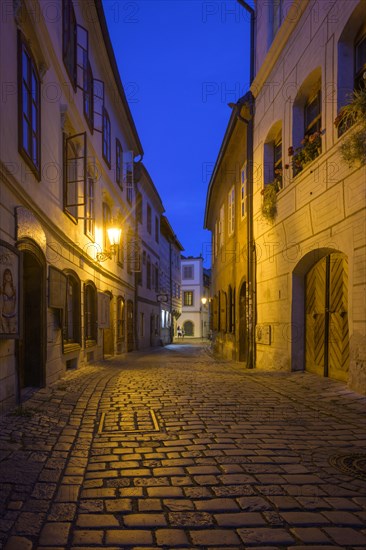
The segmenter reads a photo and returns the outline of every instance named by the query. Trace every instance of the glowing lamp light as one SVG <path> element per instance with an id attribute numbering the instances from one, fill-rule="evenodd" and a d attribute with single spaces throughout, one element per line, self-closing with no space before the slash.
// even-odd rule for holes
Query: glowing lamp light
<path id="1" fill-rule="evenodd" d="M 201 303 L 204 305 L 206 305 L 207 301 L 207 298 L 206 297 L 202 297 L 201 299 Z"/>
<path id="2" fill-rule="evenodd" d="M 120 241 L 122 229 L 117 226 L 111 226 L 107 228 L 107 232 L 108 238 L 110 242 L 110 251 L 105 251 L 97 253 L 96 258 L 98 262 L 103 262 L 111 258 L 116 255 L 117 251 Z"/>

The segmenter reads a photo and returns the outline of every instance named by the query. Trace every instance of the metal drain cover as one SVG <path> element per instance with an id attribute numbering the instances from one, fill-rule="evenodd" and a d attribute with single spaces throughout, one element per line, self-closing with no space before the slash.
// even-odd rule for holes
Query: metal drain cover
<path id="1" fill-rule="evenodd" d="M 153 409 L 140 409 L 142 410 L 113 411 L 103 412 L 100 421 L 98 431 L 99 434 L 115 434 L 137 432 L 156 432 L 160 431 L 160 427 Z"/>
<path id="2" fill-rule="evenodd" d="M 335 467 L 344 473 L 352 477 L 361 479 L 366 481 L 366 454 L 356 453 L 350 454 L 342 454 L 332 455 L 328 460 L 329 464 Z"/>

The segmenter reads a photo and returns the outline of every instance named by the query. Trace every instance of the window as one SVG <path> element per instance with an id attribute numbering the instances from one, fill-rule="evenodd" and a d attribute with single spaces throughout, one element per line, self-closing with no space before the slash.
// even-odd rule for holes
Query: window
<path id="1" fill-rule="evenodd" d="M 124 151 L 123 154 L 123 182 L 126 188 L 126 197 L 128 202 L 132 205 L 133 196 L 134 174 L 134 158 L 133 151 Z"/>
<path id="2" fill-rule="evenodd" d="M 143 203 L 142 196 L 140 192 L 137 192 L 136 197 L 136 214 L 137 220 L 141 225 L 143 221 Z"/>
<path id="3" fill-rule="evenodd" d="M 366 34 L 364 34 L 361 39 L 356 42 L 355 47 L 355 70 L 354 87 L 357 91 L 366 87 Z"/>
<path id="4" fill-rule="evenodd" d="M 76 19 L 74 10 L 72 0 L 63 0 L 62 5 L 62 40 L 63 60 L 73 87 L 76 88 L 76 27 Z"/>
<path id="5" fill-rule="evenodd" d="M 85 202 L 85 234 L 94 239 L 95 229 L 95 205 L 94 184 L 94 180 L 90 177 L 88 177 L 87 180 Z"/>
<path id="6" fill-rule="evenodd" d="M 86 119 L 89 127 L 90 131 L 93 132 L 94 122 L 93 117 L 94 107 L 93 76 L 91 66 L 89 60 L 87 64 L 87 69 L 84 78 L 85 78 L 83 95 L 84 113 Z"/>
<path id="7" fill-rule="evenodd" d="M 275 185 L 277 191 L 283 188 L 283 178 L 282 173 L 283 175 L 282 164 L 282 136 L 281 134 L 273 144 L 273 181 Z"/>
<path id="8" fill-rule="evenodd" d="M 96 289 L 93 283 L 90 282 L 85 284 L 84 291 L 84 318 L 85 338 L 86 346 L 90 345 L 94 345 L 97 339 L 97 294 Z"/>
<path id="9" fill-rule="evenodd" d="M 151 208 L 149 204 L 147 204 L 147 230 L 151 235 L 152 227 L 152 213 Z"/>
<path id="10" fill-rule="evenodd" d="M 102 145 L 102 155 L 108 166 L 110 169 L 111 163 L 111 125 L 109 115 L 106 109 L 104 109 L 103 122 Z"/>
<path id="11" fill-rule="evenodd" d="M 283 13 L 283 0 L 273 0 L 272 9 L 272 41 L 281 26 L 281 25 Z"/>
<path id="12" fill-rule="evenodd" d="M 148 289 L 151 289 L 151 260 L 149 254 L 147 257 L 146 277 L 146 285 Z"/>
<path id="13" fill-rule="evenodd" d="M 144 335 L 144 313 L 142 312 L 140 312 L 140 337 L 143 337 Z"/>
<path id="14" fill-rule="evenodd" d="M 194 295 L 193 291 L 184 291 L 183 294 L 183 305 L 186 306 L 193 306 L 194 304 Z"/>
<path id="15" fill-rule="evenodd" d="M 321 94 L 320 89 L 316 95 L 309 99 L 305 105 L 304 112 L 304 136 L 310 136 L 316 132 L 320 132 L 321 128 Z"/>
<path id="16" fill-rule="evenodd" d="M 232 235 L 234 233 L 235 227 L 235 188 L 233 185 L 229 192 L 228 197 L 228 235 Z"/>
<path id="17" fill-rule="evenodd" d="M 30 51 L 24 42 L 21 34 L 19 32 L 18 39 L 18 49 L 19 77 L 18 81 L 19 113 L 19 126 L 18 133 L 19 151 L 36 176 L 39 182 L 40 178 L 40 82 L 36 65 Z"/>
<path id="18" fill-rule="evenodd" d="M 80 344 L 80 281 L 76 274 L 67 273 L 66 288 L 66 295 L 65 308 L 63 318 L 63 345 L 72 344 Z"/>
<path id="19" fill-rule="evenodd" d="M 117 299 L 117 340 L 119 341 L 124 340 L 125 336 L 125 301 L 120 295 Z"/>
<path id="20" fill-rule="evenodd" d="M 86 164 L 87 151 L 86 132 L 74 135 L 68 137 L 64 136 L 64 157 L 65 161 L 64 168 L 64 210 L 76 224 L 79 216 L 78 206 L 83 207 L 84 217 L 85 215 L 85 207 L 84 192 L 87 187 L 87 183 L 86 179 L 87 175 Z"/>
<path id="21" fill-rule="evenodd" d="M 158 264 L 155 264 L 154 268 L 155 274 L 155 291 L 158 292 L 159 290 L 159 271 Z"/>
<path id="22" fill-rule="evenodd" d="M 159 219 L 156 215 L 155 217 L 155 240 L 158 244 L 159 242 Z"/>
<path id="23" fill-rule="evenodd" d="M 104 251 L 108 249 L 109 247 L 108 237 L 107 230 L 111 222 L 111 211 L 109 206 L 107 203 L 103 203 L 102 207 L 103 217 L 103 249 Z"/>
<path id="24" fill-rule="evenodd" d="M 224 205 L 222 205 L 222 206 L 220 209 L 220 214 L 218 230 L 219 236 L 219 248 L 221 248 L 224 244 Z"/>
<path id="25" fill-rule="evenodd" d="M 123 177 L 123 150 L 120 142 L 116 137 L 116 181 L 120 188 L 123 189 L 122 185 Z"/>
<path id="26" fill-rule="evenodd" d="M 240 207 L 241 219 L 242 221 L 245 216 L 245 207 L 246 187 L 246 167 L 244 167 L 241 171 L 241 186 L 240 203 Z"/>
<path id="27" fill-rule="evenodd" d="M 183 273 L 182 274 L 182 278 L 185 280 L 190 280 L 194 279 L 194 265 L 183 265 L 182 268 Z"/>

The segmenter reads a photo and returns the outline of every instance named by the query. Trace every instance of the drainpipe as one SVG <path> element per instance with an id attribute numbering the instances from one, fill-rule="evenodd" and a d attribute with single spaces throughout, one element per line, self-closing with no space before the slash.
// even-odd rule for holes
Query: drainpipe
<path id="1" fill-rule="evenodd" d="M 251 369 L 255 367 L 256 357 L 255 335 L 256 315 L 256 266 L 255 247 L 253 225 L 253 144 L 254 122 L 254 110 L 255 102 L 252 93 L 248 92 L 245 97 L 247 99 L 246 103 L 249 107 L 250 111 L 250 116 L 249 120 L 244 119 L 240 114 L 241 105 L 237 104 L 238 118 L 247 124 L 247 241 L 248 245 L 247 254 L 247 288 L 248 294 L 247 298 L 248 316 L 247 339 L 247 355 L 246 360 L 247 368 Z M 249 13 L 250 17 L 250 86 L 254 79 L 254 73 L 255 67 L 254 63 L 255 47 L 255 10 L 244 0 L 237 0 L 240 5 Z"/>
<path id="2" fill-rule="evenodd" d="M 172 304 L 172 243 L 170 240 L 169 245 L 169 261 L 170 265 L 169 272 L 169 278 L 170 282 L 169 287 L 169 296 L 170 296 L 169 301 L 170 307 L 169 305 L 170 313 L 170 329 L 169 327 L 170 335 L 170 340 L 169 344 L 173 342 L 173 325 Z"/>

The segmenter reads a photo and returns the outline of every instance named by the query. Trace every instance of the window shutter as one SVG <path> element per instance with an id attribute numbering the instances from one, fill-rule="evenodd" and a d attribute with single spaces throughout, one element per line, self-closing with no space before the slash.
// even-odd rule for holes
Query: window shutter
<path id="1" fill-rule="evenodd" d="M 67 209 L 74 208 L 85 205 L 86 177 L 87 173 L 86 161 L 87 159 L 86 132 L 65 138 L 65 143 L 64 184 L 64 207 Z M 72 214 L 77 218 L 77 211 L 75 210 Z"/>
<path id="2" fill-rule="evenodd" d="M 49 307 L 52 308 L 64 310 L 66 302 L 66 294 L 67 276 L 61 271 L 53 266 L 49 266 L 49 275 L 48 279 L 49 289 Z"/>
<path id="3" fill-rule="evenodd" d="M 106 328 L 110 328 L 110 299 L 109 295 L 103 292 L 98 292 L 98 328 L 104 329 Z"/>

